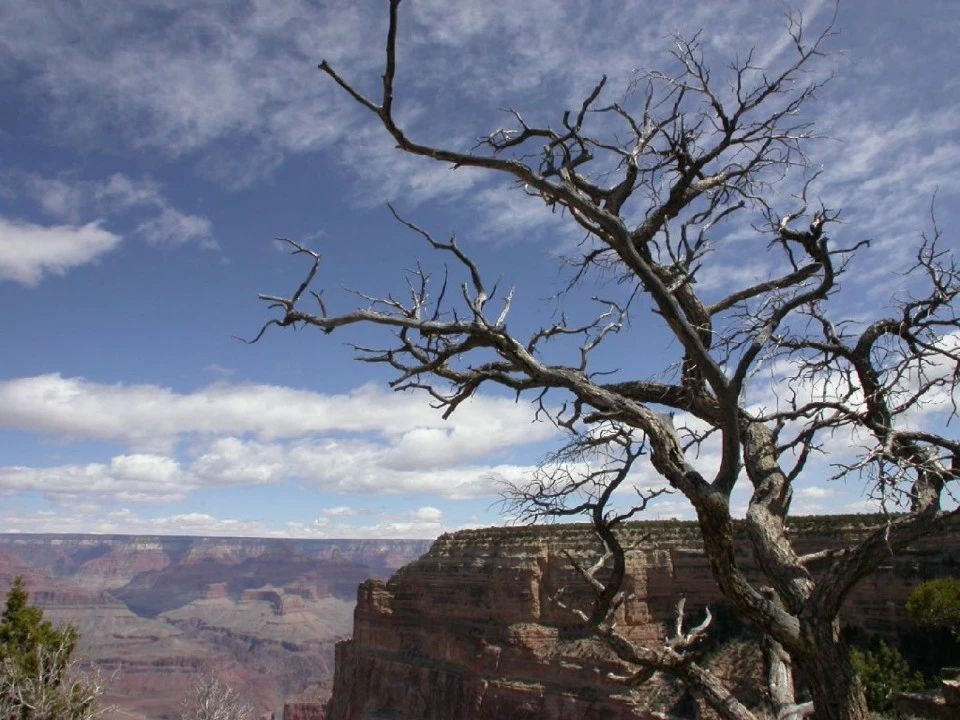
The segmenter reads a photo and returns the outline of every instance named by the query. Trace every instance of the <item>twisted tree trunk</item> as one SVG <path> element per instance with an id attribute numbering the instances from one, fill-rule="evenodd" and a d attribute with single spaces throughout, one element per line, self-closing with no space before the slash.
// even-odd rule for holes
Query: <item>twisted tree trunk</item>
<path id="1" fill-rule="evenodd" d="M 803 633 L 809 645 L 809 651 L 795 656 L 795 664 L 802 675 L 811 694 L 817 720 L 866 720 L 869 714 L 862 685 L 851 663 L 847 649 L 839 637 L 839 620 L 829 622 L 817 621 L 804 626 Z"/>

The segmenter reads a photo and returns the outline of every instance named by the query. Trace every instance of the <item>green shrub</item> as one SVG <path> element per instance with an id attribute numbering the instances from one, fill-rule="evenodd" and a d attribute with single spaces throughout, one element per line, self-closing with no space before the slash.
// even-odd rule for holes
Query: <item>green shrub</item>
<path id="1" fill-rule="evenodd" d="M 915 589 L 906 605 L 907 612 L 916 624 L 926 629 L 946 629 L 955 637 L 960 637 L 960 578 L 943 578 L 922 583 Z"/>
<path id="2" fill-rule="evenodd" d="M 31 605 L 22 578 L 18 577 L 9 591 L 0 618 L 0 717 L 4 720 L 100 720 L 102 713 L 97 701 L 105 689 L 97 673 L 84 673 L 77 668 L 74 653 L 79 637 L 73 626 L 56 627 L 44 619 L 42 609 Z"/>
<path id="3" fill-rule="evenodd" d="M 851 650 L 851 661 L 863 684 L 868 706 L 872 711 L 885 712 L 892 709 L 892 696 L 899 692 L 908 692 L 920 690 L 924 687 L 923 677 L 919 672 L 912 670 L 898 650 L 881 641 L 877 651 L 855 649 Z"/>

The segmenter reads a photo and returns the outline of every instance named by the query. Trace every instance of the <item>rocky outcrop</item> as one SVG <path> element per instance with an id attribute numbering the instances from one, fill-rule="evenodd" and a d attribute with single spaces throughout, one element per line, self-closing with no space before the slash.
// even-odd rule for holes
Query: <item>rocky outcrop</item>
<path id="1" fill-rule="evenodd" d="M 554 601 L 560 592 L 566 605 L 588 607 L 591 590 L 572 568 L 566 552 L 585 560 L 598 556 L 594 535 L 583 525 L 467 531 L 440 537 L 425 556 L 395 574 L 389 581 L 371 580 L 360 585 L 352 640 L 337 644 L 334 690 L 328 717 L 332 720 L 449 720 L 492 720 L 496 718 L 559 720 L 644 720 L 667 713 L 691 718 L 696 711 L 681 689 L 660 677 L 633 694 L 607 676 L 622 669 L 609 652 L 586 636 L 579 621 Z M 620 629 L 637 640 L 658 643 L 679 597 L 685 596 L 688 617 L 700 619 L 704 606 L 721 600 L 703 553 L 695 524 L 657 521 L 632 525 L 627 535 L 630 598 L 622 610 Z M 905 623 L 903 604 L 916 583 L 945 573 L 960 564 L 960 532 L 896 555 L 852 594 L 843 614 L 845 622 L 876 634 L 890 634 Z M 875 527 L 876 517 L 797 518 L 790 526 L 801 552 L 833 548 Z M 733 668 L 728 657 L 718 669 L 732 677 L 748 679 L 751 667 Z M 741 539 L 739 561 L 748 574 L 757 575 L 745 542 Z M 747 652 L 739 661 L 755 668 L 757 660 Z"/>
<path id="2" fill-rule="evenodd" d="M 209 583 L 204 589 L 201 598 L 205 600 L 226 600 L 229 596 L 229 591 L 228 584 L 225 582 Z"/>

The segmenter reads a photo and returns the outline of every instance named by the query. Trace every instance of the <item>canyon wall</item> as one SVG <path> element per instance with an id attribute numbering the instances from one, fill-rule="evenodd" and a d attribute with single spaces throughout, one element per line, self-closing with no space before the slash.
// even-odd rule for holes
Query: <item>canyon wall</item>
<path id="1" fill-rule="evenodd" d="M 357 586 L 368 577 L 386 577 L 427 550 L 429 541 L 329 540 L 0 534 L 0 593 L 4 593 L 16 575 L 23 575 L 34 602 L 44 608 L 45 616 L 56 623 L 69 622 L 81 630 L 82 652 L 113 680 L 105 701 L 117 706 L 116 718 L 180 718 L 180 702 L 200 673 L 214 672 L 224 681 L 241 689 L 261 713 L 281 713 L 284 702 L 328 696 L 334 665 L 334 642 L 350 635 Z"/>
<path id="2" fill-rule="evenodd" d="M 360 585 L 352 640 L 337 643 L 333 696 L 327 717 L 331 720 L 490 720 L 649 720 L 666 714 L 692 718 L 696 712 L 691 699 L 669 679 L 657 676 L 635 694 L 608 677 L 609 672 L 623 672 L 619 662 L 586 634 L 579 620 L 555 601 L 558 594 L 565 605 L 588 608 L 591 590 L 572 568 L 567 552 L 586 562 L 598 557 L 598 544 L 587 526 L 557 526 L 473 530 L 440 537 L 425 555 L 387 580 L 369 580 Z M 685 595 L 687 618 L 698 623 L 707 604 L 715 605 L 721 597 L 711 576 L 694 523 L 652 522 L 632 524 L 627 534 L 630 599 L 622 610 L 621 631 L 640 641 L 659 642 L 679 598 Z M 842 615 L 845 624 L 888 637 L 906 624 L 904 604 L 912 589 L 925 579 L 957 573 L 960 568 L 960 532 L 953 532 L 896 555 L 852 593 Z M 870 516 L 795 518 L 790 525 L 801 553 L 836 547 L 872 528 L 878 519 Z M 754 691 L 759 658 L 750 643 L 718 650 L 706 660 L 749 696 Z M 738 561 L 748 574 L 756 576 L 753 560 L 742 537 Z"/>

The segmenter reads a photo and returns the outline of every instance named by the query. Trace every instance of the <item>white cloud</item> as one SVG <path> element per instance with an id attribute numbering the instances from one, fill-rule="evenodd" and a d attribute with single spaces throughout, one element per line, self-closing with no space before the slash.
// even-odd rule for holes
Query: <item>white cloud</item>
<path id="1" fill-rule="evenodd" d="M 48 178 L 34 174 L 30 174 L 21 178 L 23 187 L 35 200 L 45 212 L 52 216 L 74 222 L 78 222 L 80 217 L 80 211 L 85 202 L 85 188 L 74 182 L 67 182 L 61 178 Z"/>
<path id="2" fill-rule="evenodd" d="M 801 498 L 819 499 L 836 496 L 838 491 L 834 488 L 818 486 L 809 486 L 807 487 L 802 487 L 795 490 L 794 495 Z"/>
<path id="3" fill-rule="evenodd" d="M 76 533 L 166 535 L 222 536 L 233 537 L 240 536 L 251 537 L 292 536 L 257 520 L 218 518 L 205 513 L 183 513 L 150 519 L 128 509 L 123 509 L 106 513 L 78 513 L 75 508 L 62 512 L 26 512 L 14 514 L 0 514 L 0 532 Z"/>
<path id="4" fill-rule="evenodd" d="M 216 363 L 210 363 L 203 368 L 204 371 L 223 378 L 229 377 L 235 374 L 236 370 Z"/>
<path id="5" fill-rule="evenodd" d="M 366 204 L 386 198 L 461 207 L 476 234 L 511 239 L 525 232 L 558 235 L 553 223 L 565 221 L 522 193 L 488 185 L 478 175 L 398 154 L 382 129 L 359 123 L 357 110 L 314 65 L 323 56 L 374 96 L 378 88 L 385 14 L 379 5 L 336 0 L 323 6 L 291 0 L 252 0 L 225 13 L 218 3 L 169 0 L 153 7 L 165 22 L 144 22 L 143 7 L 117 0 L 103 0 L 94 11 L 81 4 L 13 0 L 0 6 L 0 76 L 26 71 L 28 93 L 63 138 L 124 152 L 132 148 L 173 162 L 185 157 L 230 188 L 254 183 L 279 166 L 287 156 L 325 149 L 345 166 L 356 182 L 355 203 Z M 109 385 L 55 375 L 0 381 L 0 427 L 67 438 L 120 442 L 131 452 L 104 463 L 2 469 L 8 492 L 31 487 L 69 498 L 86 482 L 94 493 L 145 500 L 179 497 L 197 488 L 298 481 L 311 488 L 370 493 L 432 492 L 443 498 L 489 495 L 494 476 L 519 477 L 530 470 L 512 452 L 552 437 L 549 425 L 530 425 L 530 407 L 498 399 L 478 398 L 444 423 L 420 396 L 398 395 L 367 387 L 335 396 L 264 385 L 212 385 L 187 393 L 152 385 Z M 397 104 L 411 137 L 465 147 L 503 121 L 495 108 L 513 104 L 534 122 L 558 123 L 564 107 L 575 106 L 605 71 L 615 99 L 632 68 L 664 65 L 665 33 L 675 27 L 688 34 L 703 26 L 707 60 L 726 59 L 756 41 L 760 64 L 782 63 L 789 51 L 779 27 L 780 4 L 758 10 L 756 2 L 705 3 L 686 0 L 652 8 L 636 0 L 596 4 L 534 0 L 505 14 L 485 0 L 419 0 L 403 8 Z M 812 157 L 828 162 L 828 204 L 844 203 L 854 234 L 875 233 L 886 260 L 903 258 L 902 228 L 912 227 L 935 182 L 955 196 L 957 106 L 903 111 L 900 102 L 875 104 L 883 89 L 868 82 L 844 85 L 845 102 L 823 103 L 826 131 L 846 139 L 847 163 L 836 165 L 837 145 L 826 142 Z M 102 182 L 32 176 L 23 186 L 60 225 L 49 227 L 0 220 L 0 277 L 28 284 L 95 260 L 116 247 L 122 239 L 104 228 L 119 214 L 129 215 L 131 232 L 151 244 L 214 246 L 209 220 L 173 206 L 158 182 L 116 174 Z M 736 263 L 698 278 L 701 290 L 768 276 L 769 272 L 741 242 L 732 248 Z M 407 516 L 378 519 L 367 531 L 413 533 L 442 520 L 425 507 Z M 163 520 L 173 527 L 237 528 L 240 522 L 203 515 L 179 515 Z M 321 513 L 325 532 L 351 511 L 344 506 Z M 824 0 L 808 0 L 803 16 L 822 20 Z M 9 226 L 23 239 L 67 238 L 7 245 Z M 698 466 L 713 468 L 717 456 L 708 447 Z M 849 451 L 849 439 L 835 436 L 827 441 Z M 570 27 L 578 28 L 577 43 L 568 43 Z M 898 48 L 884 44 L 891 59 Z"/>
<path id="6" fill-rule="evenodd" d="M 32 71 L 31 87 L 57 132 L 171 155 L 202 154 L 201 164 L 228 185 L 245 184 L 274 169 L 284 156 L 335 146 L 356 130 L 358 110 L 331 81 L 318 75 L 316 65 L 322 58 L 375 95 L 381 69 L 386 13 L 383 5 L 336 0 L 321 4 L 297 2 L 249 2 L 225 12 L 218 2 L 164 2 L 161 23 L 141 6 L 111 2 L 94 10 L 64 2 L 34 3 L 13 0 L 0 7 L 0 61 Z M 454 4 L 432 0 L 402 6 L 398 106 L 409 107 L 412 98 L 429 101 L 428 110 L 412 129 L 412 136 L 433 136 L 452 126 L 463 143 L 491 130 L 493 111 L 524 96 L 569 108 L 607 72 L 618 93 L 633 68 L 660 65 L 669 44 L 662 35 L 674 27 L 691 34 L 704 27 L 712 28 L 711 41 L 729 59 L 730 48 L 756 43 L 772 62 L 780 52 L 780 7 L 759 13 L 754 2 L 730 2 L 719 5 L 689 1 L 655 8 L 637 1 L 596 7 L 574 2 L 532 0 L 505 13 L 485 0 L 462 0 Z M 430 170 L 416 181 L 436 186 Z M 577 27 L 577 43 L 569 43 L 570 27 Z"/>
<path id="7" fill-rule="evenodd" d="M 164 467 L 177 469 L 148 487 L 123 455 L 106 464 L 74 465 L 35 469 L 6 468 L 2 485 L 7 491 L 44 488 L 51 495 L 70 496 L 89 478 L 91 491 L 118 497 L 135 492 L 139 500 L 164 502 L 194 489 L 296 482 L 314 491 L 360 494 L 428 493 L 449 499 L 494 496 L 502 479 L 519 481 L 534 468 L 497 458 L 515 449 L 523 449 L 553 437 L 557 432 L 550 424 L 533 422 L 534 407 L 503 398 L 478 397 L 466 403 L 446 422 L 422 395 L 395 393 L 368 385 L 343 395 L 327 395 L 277 386 L 214 384 L 185 395 L 155 386 L 105 385 L 51 375 L 0 382 L 1 427 L 67 438 L 121 442 L 151 458 L 168 460 Z M 178 444 L 185 442 L 186 459 L 176 460 Z M 327 518 L 348 512 L 343 508 L 326 512 Z M 416 521 L 421 522 L 434 510 L 426 507 Z"/>
<path id="8" fill-rule="evenodd" d="M 92 495 L 107 496 L 122 502 L 167 502 L 181 498 L 194 486 L 175 460 L 155 455 L 135 454 L 114 457 L 108 464 L 94 463 L 46 468 L 0 467 L 0 492 L 40 492 L 57 499 L 84 497 Z"/>
<path id="9" fill-rule="evenodd" d="M 41 491 L 54 501 L 75 500 L 77 496 L 94 494 L 116 502 L 165 503 L 180 499 L 194 490 L 257 485 L 278 485 L 293 481 L 313 492 L 361 495 L 381 495 L 419 493 L 447 499 L 462 499 L 495 496 L 502 481 L 519 482 L 533 472 L 534 466 L 503 464 L 476 464 L 462 463 L 435 469 L 428 458 L 423 467 L 400 471 L 385 466 L 383 460 L 390 448 L 369 442 L 299 441 L 291 444 L 246 442 L 233 438 L 221 438 L 211 442 L 204 452 L 191 461 L 181 462 L 171 457 L 152 454 L 119 455 L 108 462 L 46 467 L 0 467 L 0 492 Z M 408 520 L 420 522 L 438 522 L 440 510 L 433 507 L 423 507 Z M 344 505 L 322 512 L 324 518 L 344 518 L 358 513 Z"/>
<path id="10" fill-rule="evenodd" d="M 215 485 L 269 484 L 278 481 L 284 477 L 286 468 L 283 448 L 275 445 L 266 445 L 259 443 L 245 443 L 235 438 L 229 437 L 213 441 L 201 456 L 193 462 L 190 468 L 191 473 L 201 481 Z"/>
<path id="11" fill-rule="evenodd" d="M 367 38 L 381 30 L 383 15 L 379 9 L 347 2 L 319 5 L 299 2 L 247 3 L 225 12 L 219 3 L 164 3 L 161 23 L 141 6 L 118 3 L 93 9 L 62 3 L 47 5 L 13 2 L 0 7 L 0 58 L 33 69 L 33 89 L 51 102 L 49 121 L 61 133 L 131 146 L 175 156 L 202 148 L 210 150 L 222 139 L 243 139 L 255 147 L 233 155 L 270 157 L 280 153 L 310 151 L 339 137 L 348 123 L 339 93 L 330 83 L 321 83 L 314 68 L 323 56 L 356 70 L 380 61 L 368 52 Z M 77 42 L 77 32 L 89 42 Z"/>
<path id="12" fill-rule="evenodd" d="M 122 238 L 104 229 L 96 222 L 80 226 L 68 225 L 44 226 L 0 217 L 0 280 L 9 280 L 30 286 L 38 284 L 43 277 L 49 275 L 63 275 L 70 269 L 93 262 L 103 255 L 115 249 L 122 242 Z"/>
<path id="13" fill-rule="evenodd" d="M 326 517 L 351 517 L 358 514 L 357 510 L 348 506 L 337 506 L 325 509 L 320 513 Z"/>
<path id="14" fill-rule="evenodd" d="M 341 161 L 353 171 L 357 180 L 354 201 L 361 207 L 379 206 L 386 202 L 402 202 L 405 207 L 414 206 L 434 200 L 462 196 L 490 178 L 489 174 L 470 168 L 455 169 L 449 165 L 426 158 L 401 153 L 396 150 L 396 141 L 378 124 L 369 121 L 354 132 L 351 141 L 342 145 L 339 152 Z M 438 137 L 434 134 L 429 141 L 435 145 L 466 151 L 469 147 L 460 147 L 456 139 Z M 414 123 L 400 119 L 401 126 L 410 127 Z M 416 118 L 420 113 L 403 113 Z"/>
<path id="15" fill-rule="evenodd" d="M 186 214 L 171 207 L 163 207 L 157 215 L 142 223 L 136 228 L 136 232 L 144 237 L 151 244 L 177 246 L 193 241 L 197 242 L 203 247 L 211 249 L 218 247 L 212 239 L 211 222 L 207 219 L 199 216 Z"/>
<path id="16" fill-rule="evenodd" d="M 208 250 L 217 247 L 212 235 L 212 225 L 209 219 L 185 212 L 173 206 L 163 193 L 161 185 L 150 178 L 135 180 L 122 173 L 115 173 L 104 181 L 81 180 L 66 174 L 52 178 L 32 173 L 21 173 L 16 175 L 23 193 L 32 199 L 49 215 L 76 224 L 94 217 L 119 220 L 130 211 L 143 218 L 132 231 L 152 245 L 180 246 L 191 241 Z"/>
<path id="17" fill-rule="evenodd" d="M 534 465 L 524 465 L 457 462 L 438 467 L 433 458 L 425 455 L 420 466 L 401 469 L 391 468 L 388 461 L 392 447 L 366 442 L 344 442 L 328 440 L 319 444 L 305 441 L 292 444 L 287 451 L 284 471 L 288 476 L 300 479 L 316 489 L 329 492 L 361 494 L 391 494 L 424 493 L 446 498 L 458 499 L 494 496 L 503 480 L 517 482 L 533 473 Z"/>
<path id="18" fill-rule="evenodd" d="M 123 208 L 144 205 L 163 207 L 168 205 L 161 193 L 159 184 L 149 179 L 135 181 L 121 173 L 115 173 L 105 182 L 96 184 L 92 189 L 94 197 L 98 200 Z"/>
<path id="19" fill-rule="evenodd" d="M 424 506 L 411 513 L 411 519 L 419 522 L 440 523 L 443 517 L 443 512 L 438 508 L 430 506 Z"/>
<path id="20" fill-rule="evenodd" d="M 154 385 L 103 384 L 52 374 L 0 381 L 0 404 L 5 410 L 0 419 L 0 427 L 77 438 L 120 441 L 134 447 L 165 448 L 187 435 L 254 435 L 265 441 L 324 433 L 376 433 L 395 442 L 394 458 L 398 467 L 403 467 L 415 452 L 425 453 L 417 467 L 433 458 L 436 463 L 450 463 L 483 455 L 499 448 L 533 443 L 549 438 L 556 432 L 548 423 L 533 423 L 534 410 L 528 403 L 515 403 L 510 399 L 479 396 L 467 402 L 446 422 L 422 394 L 396 393 L 367 384 L 346 394 L 328 395 L 279 386 L 246 384 L 214 384 L 186 394 Z"/>
<path id="21" fill-rule="evenodd" d="M 449 525 L 430 519 L 419 521 L 408 516 L 404 519 L 385 513 L 380 513 L 365 523 L 352 524 L 341 522 L 303 523 L 294 522 L 274 523 L 243 517 L 220 517 L 200 512 L 177 513 L 158 517 L 148 517 L 137 511 L 124 508 L 105 513 L 97 508 L 87 508 L 77 505 L 63 511 L 19 511 L 0 510 L 0 532 L 125 534 L 142 535 L 178 535 L 238 537 L 348 538 L 367 539 L 434 539 L 441 533 L 462 529 L 464 525 Z"/>

